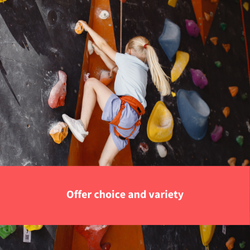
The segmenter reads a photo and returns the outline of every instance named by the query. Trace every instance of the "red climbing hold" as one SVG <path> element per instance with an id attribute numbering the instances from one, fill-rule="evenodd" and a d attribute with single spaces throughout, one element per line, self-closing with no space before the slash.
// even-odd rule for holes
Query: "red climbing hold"
<path id="1" fill-rule="evenodd" d="M 84 77 L 84 82 L 85 82 L 89 79 L 90 75 L 90 73 L 86 73 L 88 74 L 84 74 L 83 79 Z"/>
<path id="2" fill-rule="evenodd" d="M 149 149 L 148 145 L 144 142 L 141 142 L 139 145 L 139 150 L 140 148 L 141 152 L 145 154 Z"/>
<path id="3" fill-rule="evenodd" d="M 62 71 L 58 71 L 59 80 L 56 84 L 52 89 L 50 93 L 50 95 L 48 101 L 48 105 L 52 108 L 56 108 L 62 106 L 64 106 L 65 102 L 65 97 L 67 92 L 66 91 L 66 83 L 67 77 L 66 73 Z"/>
<path id="4" fill-rule="evenodd" d="M 88 247 L 89 250 L 98 250 L 109 249 L 110 245 L 110 243 L 106 244 L 105 243 L 101 245 L 100 244 L 102 240 L 102 239 L 106 232 L 109 226 L 103 225 L 91 225 L 87 226 L 81 225 L 77 225 L 76 227 L 75 225 L 75 230 L 83 236 L 86 240 Z"/>
<path id="5" fill-rule="evenodd" d="M 101 244 L 101 246 L 102 250 L 109 250 L 111 246 L 112 245 L 108 242 Z"/>

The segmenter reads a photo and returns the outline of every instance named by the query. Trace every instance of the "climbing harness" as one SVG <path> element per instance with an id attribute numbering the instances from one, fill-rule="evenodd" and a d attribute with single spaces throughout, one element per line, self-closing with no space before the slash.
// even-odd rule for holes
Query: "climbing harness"
<path id="1" fill-rule="evenodd" d="M 144 113 L 145 115 L 145 110 L 141 103 L 137 100 L 134 98 L 130 96 L 122 96 L 120 97 L 121 103 L 120 109 L 117 115 L 116 116 L 109 124 L 112 124 L 118 127 L 119 129 L 128 130 L 132 128 L 134 125 L 134 128 L 130 135 L 126 137 L 121 136 L 117 130 L 116 131 L 116 127 L 114 127 L 114 132 L 117 137 L 123 140 L 127 140 L 134 132 L 136 128 L 136 127 L 141 125 L 141 117 Z M 135 110 L 139 117 L 138 121 L 131 127 L 129 128 L 125 128 L 118 126 L 119 123 L 122 115 L 122 111 L 123 111 L 125 107 L 125 103 L 127 103 Z"/>

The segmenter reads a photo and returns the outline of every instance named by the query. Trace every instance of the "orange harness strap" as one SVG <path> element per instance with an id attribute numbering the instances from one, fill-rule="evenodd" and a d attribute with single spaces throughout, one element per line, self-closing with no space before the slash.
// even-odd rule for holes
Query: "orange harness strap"
<path id="1" fill-rule="evenodd" d="M 137 126 L 141 125 L 141 117 L 144 113 L 145 115 L 145 110 L 141 103 L 139 101 L 134 98 L 130 96 L 121 96 L 123 97 L 119 97 L 121 101 L 121 104 L 120 109 L 117 115 L 116 116 L 109 124 L 112 124 L 116 126 L 121 129 L 125 130 L 129 130 L 130 129 L 134 126 L 134 128 L 130 135 L 127 137 L 126 138 L 120 135 L 116 129 L 117 128 L 114 128 L 114 132 L 117 137 L 123 140 L 125 140 L 129 138 L 134 132 Z M 123 128 L 119 126 L 118 125 L 120 121 L 122 113 L 125 107 L 125 104 L 126 102 L 135 110 L 139 117 L 138 121 L 131 127 L 129 128 Z"/>

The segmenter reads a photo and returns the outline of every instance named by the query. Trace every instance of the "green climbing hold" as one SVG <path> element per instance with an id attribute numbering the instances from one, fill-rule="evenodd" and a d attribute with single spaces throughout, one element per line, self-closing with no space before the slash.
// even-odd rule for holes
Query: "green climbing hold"
<path id="1" fill-rule="evenodd" d="M 245 39 L 244 40 L 244 36 L 243 37 L 242 35 L 241 40 L 243 43 Z"/>
<path id="2" fill-rule="evenodd" d="M 225 30 L 226 29 L 227 25 L 226 23 L 225 23 L 221 23 L 220 26 L 221 27 L 224 32 Z"/>
<path id="3" fill-rule="evenodd" d="M 248 96 L 247 93 L 243 93 L 245 94 L 241 94 L 243 95 L 241 96 L 243 100 L 246 100 Z"/>
<path id="4" fill-rule="evenodd" d="M 238 137 L 237 135 L 236 141 L 241 147 L 243 145 L 244 137 L 240 135 Z"/>
<path id="5" fill-rule="evenodd" d="M 240 243 L 239 244 L 239 245 L 241 249 L 245 248 L 245 246 L 246 242 L 244 241 Z"/>
<path id="6" fill-rule="evenodd" d="M 215 64 L 217 68 L 220 68 L 221 66 L 221 62 L 220 61 L 216 61 Z"/>
<path id="7" fill-rule="evenodd" d="M 0 225 L 0 236 L 3 240 L 4 239 L 11 234 L 16 230 L 16 226 L 14 225 Z"/>
<path id="8" fill-rule="evenodd" d="M 239 3 L 239 0 L 235 0 L 235 3 Z"/>

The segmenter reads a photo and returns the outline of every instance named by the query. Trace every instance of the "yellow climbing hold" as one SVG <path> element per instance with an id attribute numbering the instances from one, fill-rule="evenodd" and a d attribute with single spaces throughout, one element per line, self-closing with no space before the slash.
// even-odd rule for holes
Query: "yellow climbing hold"
<path id="1" fill-rule="evenodd" d="M 249 3 L 248 2 L 244 2 L 243 6 L 247 12 L 249 9 Z"/>
<path id="2" fill-rule="evenodd" d="M 205 247 L 209 245 L 210 241 L 211 241 L 215 230 L 215 226 L 213 225 L 200 225 L 200 232 L 202 243 Z"/>
<path id="3" fill-rule="evenodd" d="M 0 3 L 2 3 L 6 1 L 7 0 L 0 0 Z"/>
<path id="4" fill-rule="evenodd" d="M 149 139 L 154 142 L 164 142 L 169 141 L 172 137 L 173 133 L 174 121 L 172 115 L 165 105 L 162 101 L 158 101 L 155 105 L 149 118 L 147 126 L 147 134 Z"/>
<path id="5" fill-rule="evenodd" d="M 59 122 L 51 128 L 50 132 L 49 132 L 55 143 L 60 144 L 66 137 L 68 133 L 68 125 L 66 123 L 62 122 Z"/>
<path id="6" fill-rule="evenodd" d="M 24 225 L 24 226 L 28 231 L 39 230 L 44 226 L 42 225 Z"/>
<path id="7" fill-rule="evenodd" d="M 84 30 L 83 25 L 81 21 L 78 21 L 75 26 L 75 31 L 77 34 L 81 34 Z"/>
<path id="8" fill-rule="evenodd" d="M 177 2 L 177 0 L 169 0 L 168 2 L 168 6 L 169 5 L 173 7 L 175 7 Z"/>
<path id="9" fill-rule="evenodd" d="M 171 81 L 174 82 L 178 79 L 184 70 L 187 65 L 189 61 L 189 54 L 185 52 L 179 51 L 177 51 L 176 56 L 176 60 L 173 69 L 171 71 Z"/>
<path id="10" fill-rule="evenodd" d="M 176 97 L 176 93 L 175 92 L 171 92 L 172 96 L 172 97 Z"/>

